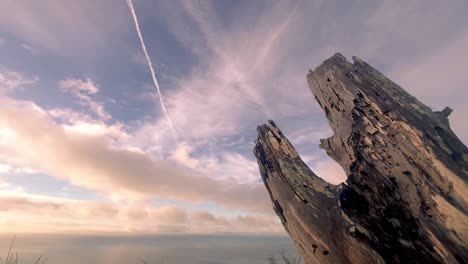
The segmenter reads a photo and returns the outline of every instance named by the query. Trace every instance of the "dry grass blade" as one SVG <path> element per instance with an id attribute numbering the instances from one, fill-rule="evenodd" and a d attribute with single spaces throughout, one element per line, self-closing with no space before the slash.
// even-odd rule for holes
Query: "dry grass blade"
<path id="1" fill-rule="evenodd" d="M 145 260 L 140 258 L 137 259 L 142 262 L 143 264 L 147 264 L 149 263 Z"/>
<path id="2" fill-rule="evenodd" d="M 276 264 L 276 261 L 274 257 L 271 256 L 267 258 L 267 259 L 269 263 L 270 264 Z"/>
<path id="3" fill-rule="evenodd" d="M 18 264 L 19 260 L 19 257 L 17 252 L 12 253 L 13 246 L 15 241 L 16 235 L 14 235 L 9 248 L 4 264 Z M 49 259 L 47 258 L 43 259 L 43 255 L 41 254 L 38 259 L 33 263 L 36 264 L 44 264 Z M 1 264 L 2 259 L 0 256 L 0 264 Z"/>
<path id="4" fill-rule="evenodd" d="M 40 262 L 43 256 L 42 254 L 41 254 L 34 264 L 39 264 L 44 262 Z"/>
<path id="5" fill-rule="evenodd" d="M 282 263 L 287 264 L 302 264 L 302 257 L 300 256 L 292 257 L 288 256 L 284 250 L 285 249 L 283 249 L 279 251 L 280 258 L 280 262 L 282 259 Z M 267 258 L 269 264 L 276 264 L 279 262 L 272 256 L 268 257 Z"/>
<path id="6" fill-rule="evenodd" d="M 14 235 L 10 245 L 8 253 L 6 259 L 5 263 L 8 264 L 13 264 L 12 260 L 13 256 L 12 256 L 11 252 L 16 236 L 17 235 Z"/>

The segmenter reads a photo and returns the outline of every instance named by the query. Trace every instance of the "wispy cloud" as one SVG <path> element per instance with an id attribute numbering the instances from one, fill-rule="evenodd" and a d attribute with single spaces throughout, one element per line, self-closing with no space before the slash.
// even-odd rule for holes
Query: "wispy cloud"
<path id="1" fill-rule="evenodd" d="M 104 104 L 101 102 L 96 101 L 91 98 L 92 95 L 97 93 L 99 90 L 98 86 L 90 79 L 82 80 L 80 79 L 71 78 L 62 80 L 58 83 L 63 92 L 67 92 L 74 96 L 78 99 L 80 103 L 88 107 L 99 117 L 104 120 L 109 120 L 111 117 L 111 115 L 105 111 Z"/>
<path id="2" fill-rule="evenodd" d="M 59 82 L 60 87 L 65 91 L 69 92 L 78 97 L 81 97 L 83 92 L 87 93 L 89 95 L 97 93 L 99 91 L 98 87 L 92 80 L 88 78 L 84 81 L 79 79 L 71 78 L 69 79 L 63 80 Z"/>
<path id="3" fill-rule="evenodd" d="M 261 13 L 258 19 L 258 27 L 242 31 L 235 25 L 231 28 L 220 28 L 220 20 L 210 2 L 181 2 L 184 8 L 183 14 L 178 13 L 168 17 L 168 24 L 173 27 L 173 33 L 186 48 L 194 52 L 200 61 L 199 66 L 193 72 L 176 80 L 167 98 L 167 108 L 171 115 L 172 122 L 177 129 L 184 132 L 180 137 L 184 141 L 201 143 L 206 140 L 215 141 L 222 137 L 238 135 L 247 129 L 251 129 L 268 117 L 272 117 L 284 110 L 280 115 L 297 114 L 297 108 L 290 105 L 302 105 L 303 96 L 291 96 L 298 90 L 304 94 L 308 94 L 303 77 L 304 70 L 298 67 L 294 68 L 294 77 L 285 78 L 283 74 L 271 77 L 280 66 L 285 52 L 280 44 L 285 41 L 288 30 L 295 22 L 295 6 L 276 4 Z M 154 129 L 160 129 L 162 125 L 152 125 Z M 186 32 L 187 27 L 196 29 Z"/>
<path id="4" fill-rule="evenodd" d="M 112 0 L 95 1 L 89 0 L 85 0 L 78 2 L 71 0 L 55 1 L 57 0 L 46 0 L 39 2 L 18 0 L 20 1 L 16 1 L 0 2 L 0 26 L 1 30 L 19 38 L 24 43 L 36 49 L 44 49 L 71 57 L 76 55 L 76 50 L 87 51 L 79 56 L 86 56 L 86 53 L 95 55 L 98 47 L 107 46 L 106 38 L 120 32 L 125 32 L 129 27 L 126 18 L 123 2 L 119 5 Z M 115 14 L 111 16 L 104 16 L 102 10 L 106 10 Z"/>
<path id="5" fill-rule="evenodd" d="M 34 55 L 36 55 L 40 53 L 35 49 L 29 45 L 25 44 L 26 43 L 21 43 L 21 45 L 20 46 L 25 50 L 31 54 Z"/>
<path id="6" fill-rule="evenodd" d="M 11 70 L 1 65 L 0 66 L 0 95 L 9 93 L 19 89 L 21 89 L 25 86 L 33 84 L 39 81 L 39 79 L 37 76 L 31 77 L 29 77 L 22 73 Z"/>

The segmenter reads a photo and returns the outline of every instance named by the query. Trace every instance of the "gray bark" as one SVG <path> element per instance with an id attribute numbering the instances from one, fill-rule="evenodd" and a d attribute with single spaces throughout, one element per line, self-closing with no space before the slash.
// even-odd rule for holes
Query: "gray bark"
<path id="1" fill-rule="evenodd" d="M 329 184 L 313 173 L 301 159 L 292 145 L 273 122 L 257 127 L 258 137 L 254 149 L 262 178 L 272 200 L 276 213 L 307 263 L 468 263 L 468 225 L 467 208 L 468 150 L 450 129 L 448 118 L 453 109 L 447 108 L 435 112 L 359 58 L 354 57 L 354 63 L 350 63 L 340 54 L 336 54 L 307 75 L 308 85 L 326 116 L 334 134 L 331 138 L 321 140 L 320 145 L 328 155 L 341 165 L 347 176 L 346 184 L 335 185 Z"/>

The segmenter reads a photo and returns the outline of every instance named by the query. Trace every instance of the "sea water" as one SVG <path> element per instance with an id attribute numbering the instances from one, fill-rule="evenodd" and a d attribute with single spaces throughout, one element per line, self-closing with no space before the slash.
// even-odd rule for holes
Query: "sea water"
<path id="1" fill-rule="evenodd" d="M 18 264 L 33 264 L 41 254 L 48 259 L 46 264 L 90 264 L 97 263 L 122 264 L 143 263 L 142 260 L 149 264 L 268 264 L 267 256 L 278 256 L 282 249 L 289 255 L 296 256 L 297 253 L 289 238 L 285 236 L 220 235 L 168 235 L 146 236 L 96 236 L 88 235 L 84 236 L 76 235 L 24 235 L 18 234 L 15 239 L 12 251 L 18 253 L 19 259 Z M 0 254 L 4 262 L 13 236 L 1 235 L 0 240 Z"/>

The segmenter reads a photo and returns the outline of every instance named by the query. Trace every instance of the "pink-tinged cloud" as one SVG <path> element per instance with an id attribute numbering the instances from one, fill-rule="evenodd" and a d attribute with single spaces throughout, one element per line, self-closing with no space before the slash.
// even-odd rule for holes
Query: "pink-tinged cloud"
<path id="1" fill-rule="evenodd" d="M 92 80 L 88 78 L 84 80 L 73 78 L 62 80 L 58 83 L 62 91 L 70 94 L 76 98 L 80 104 L 86 106 L 102 120 L 109 120 L 112 116 L 104 110 L 104 105 L 102 102 L 95 101 L 91 96 L 99 91 L 99 87 Z"/>
<path id="2" fill-rule="evenodd" d="M 194 174 L 172 162 L 165 160 L 156 160 L 143 152 L 139 152 L 123 149 L 115 148 L 107 138 L 100 136 L 92 136 L 67 130 L 53 121 L 45 110 L 30 102 L 18 101 L 4 97 L 0 99 L 0 130 L 10 131 L 11 135 L 7 140 L 2 141 L 0 157 L 8 163 L 17 166 L 30 168 L 50 175 L 78 186 L 130 199 L 147 199 L 153 197 L 161 197 L 192 202 L 212 201 L 223 206 L 265 213 L 271 213 L 270 205 L 262 184 L 242 184 L 233 179 L 226 178 L 221 180 L 217 180 L 207 176 Z"/>
<path id="3" fill-rule="evenodd" d="M 272 233 L 283 234 L 284 230 L 275 217 L 250 214 L 228 217 L 216 216 L 207 211 L 191 211 L 173 206 L 157 207 L 138 205 L 120 205 L 116 203 L 89 201 L 84 201 L 25 194 L 20 192 L 11 192 L 0 191 L 0 215 L 3 228 L 0 228 L 0 233 L 77 233 L 82 234 L 100 232 L 115 234 L 129 233 L 158 234 L 189 233 L 193 234 L 224 233 Z"/>
<path id="4" fill-rule="evenodd" d="M 26 85 L 31 85 L 39 81 L 39 79 L 37 76 L 31 77 L 26 76 L 22 73 L 11 70 L 7 68 L 0 64 L 0 95 L 7 94 L 19 89 L 23 89 Z"/>

